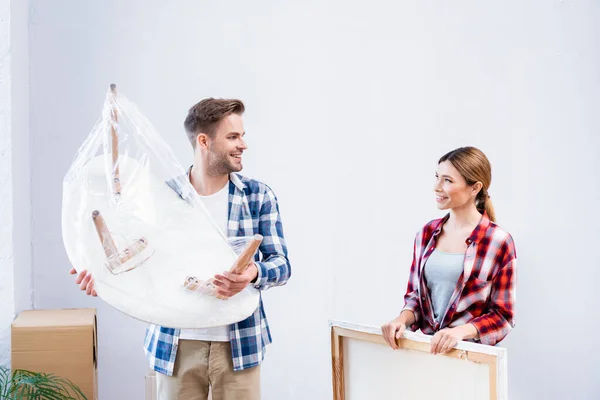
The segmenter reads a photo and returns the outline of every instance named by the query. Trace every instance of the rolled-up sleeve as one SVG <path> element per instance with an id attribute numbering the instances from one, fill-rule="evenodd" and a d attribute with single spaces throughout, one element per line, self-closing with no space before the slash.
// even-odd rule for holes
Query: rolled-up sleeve
<path id="1" fill-rule="evenodd" d="M 516 271 L 516 259 L 512 259 L 500 268 L 493 280 L 491 289 L 489 311 L 485 314 L 478 317 L 470 321 L 476 328 L 479 334 L 479 342 L 483 344 L 494 345 L 502 340 L 512 329 L 515 325 L 514 320 L 514 314 Z"/>
<path id="2" fill-rule="evenodd" d="M 419 286 L 418 269 L 418 264 L 416 260 L 416 238 L 413 247 L 413 258 L 410 270 L 406 293 L 404 297 L 404 301 L 405 303 L 402 311 L 407 310 L 413 312 L 415 319 L 415 323 L 409 328 L 414 331 L 418 328 L 421 318 L 421 310 L 418 290 Z"/>
<path id="3" fill-rule="evenodd" d="M 288 252 L 283 231 L 283 228 L 276 196 L 271 189 L 266 187 L 263 200 L 260 210 L 258 229 L 258 233 L 263 236 L 263 240 L 259 248 L 262 257 L 261 261 L 255 262 L 258 270 L 258 275 L 254 283 L 254 287 L 260 290 L 265 290 L 274 286 L 281 286 L 286 284 L 291 275 L 291 266 L 288 257 Z"/>

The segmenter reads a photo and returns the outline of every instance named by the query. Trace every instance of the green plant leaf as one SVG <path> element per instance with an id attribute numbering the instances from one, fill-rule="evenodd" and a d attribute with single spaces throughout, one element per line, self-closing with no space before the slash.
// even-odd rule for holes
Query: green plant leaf
<path id="1" fill-rule="evenodd" d="M 8 395 L 10 390 L 10 380 L 11 374 L 10 369 L 0 366 L 0 400 L 3 400 L 8 399 Z"/>
<path id="2" fill-rule="evenodd" d="M 87 398 L 75 384 L 69 380 L 52 374 L 38 373 L 25 370 L 16 370 L 11 373 L 10 370 L 4 367 L 0 367 L 0 400 L 87 400 Z"/>

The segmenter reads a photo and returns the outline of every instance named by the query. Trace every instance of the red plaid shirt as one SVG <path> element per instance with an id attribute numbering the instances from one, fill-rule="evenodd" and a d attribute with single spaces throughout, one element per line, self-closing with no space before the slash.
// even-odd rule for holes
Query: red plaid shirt
<path id="1" fill-rule="evenodd" d="M 449 215 L 443 218 L 431 221 L 415 237 L 413 259 L 406 292 L 404 309 L 412 311 L 417 321 L 409 328 L 413 330 L 421 329 L 424 334 L 433 334 L 443 328 L 472 323 L 479 333 L 478 341 L 483 344 L 494 345 L 502 340 L 514 326 L 514 312 L 516 273 L 516 252 L 512 236 L 489 220 L 485 213 L 479 223 L 466 241 L 467 249 L 465 253 L 464 268 L 453 294 L 450 299 L 446 313 L 439 323 L 435 323 L 431 298 L 424 276 L 423 268 L 436 245 L 438 236 Z"/>

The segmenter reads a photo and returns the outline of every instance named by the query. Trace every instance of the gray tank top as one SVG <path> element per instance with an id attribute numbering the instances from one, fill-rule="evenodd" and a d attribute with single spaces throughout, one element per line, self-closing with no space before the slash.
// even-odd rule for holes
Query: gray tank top
<path id="1" fill-rule="evenodd" d="M 434 249 L 427 261 L 424 270 L 425 276 L 431 299 L 434 313 L 435 321 L 439 323 L 446 311 L 450 300 L 462 271 L 463 271 L 464 253 L 446 253 Z"/>

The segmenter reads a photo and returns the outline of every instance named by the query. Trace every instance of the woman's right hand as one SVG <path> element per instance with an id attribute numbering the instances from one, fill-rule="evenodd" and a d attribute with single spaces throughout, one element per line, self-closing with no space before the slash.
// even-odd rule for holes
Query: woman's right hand
<path id="1" fill-rule="evenodd" d="M 404 321 L 399 317 L 388 323 L 382 326 L 382 333 L 384 338 L 386 342 L 391 348 L 395 350 L 399 348 L 396 342 L 396 340 L 401 338 L 403 334 L 406 329 L 406 325 Z"/>
<path id="2" fill-rule="evenodd" d="M 80 290 L 85 290 L 87 295 L 90 295 L 96 297 L 97 295 L 96 291 L 94 288 L 94 281 L 91 273 L 89 273 L 85 270 L 82 270 L 76 278 L 75 283 L 80 285 Z M 76 274 L 77 272 L 74 267 L 70 270 L 70 274 Z"/>

